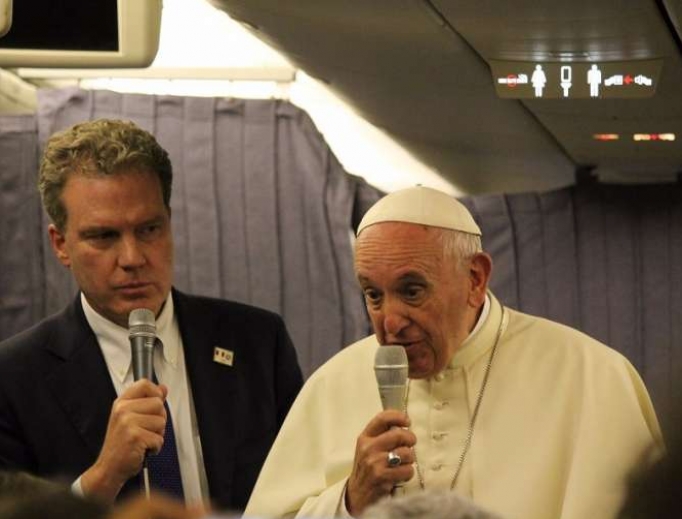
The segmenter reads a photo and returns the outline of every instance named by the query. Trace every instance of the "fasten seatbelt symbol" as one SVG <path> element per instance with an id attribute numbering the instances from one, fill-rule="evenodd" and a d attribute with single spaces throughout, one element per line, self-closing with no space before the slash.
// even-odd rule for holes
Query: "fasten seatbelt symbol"
<path id="1" fill-rule="evenodd" d="M 228 366 L 233 366 L 234 358 L 234 352 L 230 350 L 224 349 L 216 346 L 214 349 L 213 361 L 217 363 L 222 364 Z"/>

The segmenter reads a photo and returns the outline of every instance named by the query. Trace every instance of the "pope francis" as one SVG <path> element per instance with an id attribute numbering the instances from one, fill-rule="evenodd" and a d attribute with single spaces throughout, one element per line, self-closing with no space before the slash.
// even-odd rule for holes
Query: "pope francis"
<path id="1" fill-rule="evenodd" d="M 492 271 L 492 258 L 481 249 L 480 229 L 462 203 L 440 191 L 420 186 L 391 193 L 372 206 L 358 226 L 354 266 L 375 334 L 343 349 L 311 376 L 295 402 L 264 465 L 246 511 L 248 517 L 307 517 L 360 516 L 365 508 L 384 497 L 434 489 L 453 490 L 507 519 L 611 519 L 618 513 L 631 469 L 663 450 L 659 425 L 647 391 L 633 366 L 618 352 L 571 328 L 507 308 L 486 288 Z M 373 368 L 374 352 L 383 345 L 403 346 L 410 366 L 403 410 L 382 410 Z"/>

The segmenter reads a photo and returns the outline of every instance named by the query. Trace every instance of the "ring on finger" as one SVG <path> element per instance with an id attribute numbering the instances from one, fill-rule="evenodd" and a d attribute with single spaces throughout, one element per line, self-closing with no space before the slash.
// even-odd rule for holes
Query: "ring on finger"
<path id="1" fill-rule="evenodd" d="M 402 462 L 402 460 L 400 456 L 394 452 L 390 450 L 387 454 L 387 463 L 389 467 L 394 467 L 399 466 Z"/>

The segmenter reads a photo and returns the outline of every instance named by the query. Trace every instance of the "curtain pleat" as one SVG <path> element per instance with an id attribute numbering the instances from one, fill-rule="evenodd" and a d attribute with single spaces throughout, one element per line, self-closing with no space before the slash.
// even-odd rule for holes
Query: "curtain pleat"
<path id="1" fill-rule="evenodd" d="M 609 334 L 605 341 L 614 344 L 639 367 L 643 367 L 641 353 L 638 346 L 641 339 L 641 303 L 639 299 L 639 285 L 640 281 L 637 249 L 638 213 L 636 204 L 633 204 L 635 196 L 629 189 L 618 189 L 603 190 L 604 223 L 605 229 L 604 237 L 606 244 L 606 269 L 607 275 L 605 312 L 609 321 Z"/>
<path id="2" fill-rule="evenodd" d="M 215 129 L 214 118 L 215 111 L 213 98 L 187 98 L 184 104 L 183 119 L 177 130 L 182 133 L 180 139 L 184 151 L 176 179 L 184 185 L 184 202 L 187 231 L 186 249 L 176 249 L 176 253 L 185 256 L 188 261 L 190 281 L 186 289 L 192 292 L 213 297 L 221 297 L 221 255 L 222 251 L 218 217 L 220 201 L 216 195 L 216 177 L 214 163 Z"/>
<path id="3" fill-rule="evenodd" d="M 602 206 L 600 191 L 596 185 L 589 189 L 580 189 L 573 191 L 576 247 L 577 251 L 576 261 L 577 265 L 580 308 L 579 313 L 580 328 L 590 335 L 602 341 L 607 342 L 609 338 L 610 320 L 606 307 L 606 301 L 608 274 L 608 268 L 605 236 L 606 232 L 604 213 Z"/>
<path id="4" fill-rule="evenodd" d="M 161 96 L 157 97 L 149 96 L 156 106 L 156 116 L 154 124 L 154 134 L 160 144 L 168 152 L 173 168 L 173 182 L 171 200 L 171 220 L 173 235 L 175 255 L 174 260 L 174 285 L 188 290 L 192 283 L 191 242 L 190 234 L 191 224 L 189 220 L 189 197 L 187 193 L 185 177 L 185 155 L 189 152 L 185 149 L 184 128 L 185 118 L 184 114 L 185 108 L 180 98 L 169 96 Z"/>
<path id="5" fill-rule="evenodd" d="M 277 186 L 280 179 L 275 165 L 276 145 L 275 111 L 277 105 L 269 101 L 257 101 L 246 103 L 244 115 L 244 167 L 242 171 L 244 176 L 245 229 L 248 264 L 248 278 L 250 299 L 251 303 L 281 313 L 281 270 L 279 252 L 280 231 L 278 223 Z"/>
<path id="6" fill-rule="evenodd" d="M 519 307 L 525 308 L 528 313 L 537 314 L 545 312 L 548 308 L 547 294 L 545 290 L 547 271 L 544 263 L 546 256 L 544 237 L 544 228 L 539 196 L 533 193 L 524 193 L 507 196 L 507 200 L 510 214 L 510 224 L 513 235 L 513 247 L 519 279 L 523 279 L 524 283 L 517 283 L 518 301 Z M 497 268 L 495 264 L 493 276 L 497 276 Z"/>
<path id="7" fill-rule="evenodd" d="M 245 223 L 247 216 L 245 201 L 244 148 L 244 103 L 236 100 L 218 100 L 216 108 L 216 137 L 220 144 L 215 147 L 216 189 L 218 201 L 220 199 L 219 223 L 221 234 L 220 250 L 222 259 L 221 268 L 222 278 L 221 293 L 228 294 L 235 300 L 243 302 L 250 302 L 249 265 L 246 227 Z"/>
<path id="8" fill-rule="evenodd" d="M 0 338 L 29 326 L 44 315 L 43 299 L 42 256 L 43 238 L 40 201 L 37 189 L 37 135 L 35 118 L 31 116 L 0 116 L 0 242 L 2 249 L 0 256 Z"/>
<path id="9" fill-rule="evenodd" d="M 277 186 L 280 202 L 279 223 L 282 234 L 280 245 L 282 276 L 284 285 L 283 298 L 283 317 L 292 328 L 297 330 L 294 342 L 313 343 L 312 328 L 308 324 L 313 315 L 314 296 L 311 292 L 313 284 L 311 279 L 309 246 L 311 241 L 305 227 L 312 216 L 305 202 L 298 206 L 302 194 L 305 199 L 306 184 L 311 173 L 308 161 L 301 163 L 301 155 L 298 151 L 300 146 L 307 147 L 307 142 L 300 133 L 291 131 L 298 123 L 291 113 L 282 117 L 282 125 L 287 129 L 280 133 L 278 143 L 281 152 L 277 157 L 282 178 Z M 312 348 L 305 352 L 306 357 L 298 360 L 308 365 L 314 365 L 316 356 Z M 319 156 L 312 159 L 313 171 L 316 163 L 322 164 Z M 322 167 L 318 170 L 321 177 L 326 173 Z"/>
<path id="10" fill-rule="evenodd" d="M 541 218 L 543 228 L 544 258 L 545 272 L 544 279 L 547 284 L 546 296 L 547 310 L 545 315 L 550 319 L 559 320 L 570 326 L 580 327 L 578 305 L 577 284 L 576 249 L 572 197 L 568 190 L 551 191 L 540 197 Z"/>

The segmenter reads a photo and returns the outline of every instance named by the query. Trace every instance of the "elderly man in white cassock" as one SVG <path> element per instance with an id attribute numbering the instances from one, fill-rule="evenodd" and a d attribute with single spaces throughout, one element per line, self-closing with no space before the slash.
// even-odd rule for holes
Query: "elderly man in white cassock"
<path id="1" fill-rule="evenodd" d="M 400 495 L 432 489 L 448 489 L 468 497 L 478 505 L 510 519 L 613 519 L 621 506 L 630 471 L 664 449 L 659 425 L 646 388 L 633 366 L 621 354 L 572 328 L 504 307 L 487 288 L 492 269 L 492 258 L 481 249 L 480 229 L 463 205 L 443 192 L 424 187 L 415 187 L 391 193 L 372 206 L 359 225 L 355 253 L 355 270 L 375 333 L 338 353 L 310 377 L 293 406 L 266 461 L 245 514 L 267 517 L 307 517 L 360 516 L 367 507 L 387 495 Z M 382 410 L 373 367 L 376 350 L 385 345 L 400 345 L 408 355 L 409 375 L 403 410 Z"/>

